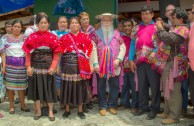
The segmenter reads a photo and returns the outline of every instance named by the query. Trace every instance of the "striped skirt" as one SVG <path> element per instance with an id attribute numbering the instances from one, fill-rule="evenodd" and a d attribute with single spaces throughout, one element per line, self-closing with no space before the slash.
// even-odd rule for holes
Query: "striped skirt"
<path id="1" fill-rule="evenodd" d="M 7 56 L 6 59 L 6 64 L 5 75 L 4 82 L 5 84 L 7 89 L 14 90 L 25 90 L 27 87 L 27 75 L 25 63 L 25 57 L 15 57 Z"/>
<path id="2" fill-rule="evenodd" d="M 3 85 L 3 78 L 1 68 L 0 66 L 0 91 L 2 89 Z M 1 66 L 1 62 L 0 64 Z"/>

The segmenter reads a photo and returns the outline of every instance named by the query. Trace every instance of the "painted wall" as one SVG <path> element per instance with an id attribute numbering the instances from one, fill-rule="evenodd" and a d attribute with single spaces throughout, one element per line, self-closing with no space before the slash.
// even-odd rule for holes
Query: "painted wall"
<path id="1" fill-rule="evenodd" d="M 97 23 L 97 19 L 95 19 L 95 16 L 99 14 L 107 12 L 114 13 L 116 14 L 117 12 L 117 0 L 82 0 L 84 8 L 84 11 L 88 12 L 90 16 L 90 21 L 93 25 Z M 51 22 L 56 22 L 57 20 L 58 15 L 54 15 L 54 13 L 53 13 L 57 3 L 61 1 L 68 1 L 66 0 L 34 0 L 34 13 L 37 14 L 39 12 L 46 12 L 50 18 L 51 20 Z M 71 1 L 75 1 L 73 0 L 68 0 Z M 65 15 L 66 17 L 66 14 L 62 14 Z M 52 26 L 53 28 L 53 25 Z"/>

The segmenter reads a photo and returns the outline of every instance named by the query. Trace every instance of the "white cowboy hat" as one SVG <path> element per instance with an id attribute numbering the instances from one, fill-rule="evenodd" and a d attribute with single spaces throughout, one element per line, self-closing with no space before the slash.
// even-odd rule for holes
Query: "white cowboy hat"
<path id="1" fill-rule="evenodd" d="M 114 14 L 108 13 L 102 13 L 104 14 L 98 15 L 94 18 L 101 19 L 103 19 L 101 18 L 105 16 L 109 16 L 113 19 L 115 19 L 119 16 Z"/>

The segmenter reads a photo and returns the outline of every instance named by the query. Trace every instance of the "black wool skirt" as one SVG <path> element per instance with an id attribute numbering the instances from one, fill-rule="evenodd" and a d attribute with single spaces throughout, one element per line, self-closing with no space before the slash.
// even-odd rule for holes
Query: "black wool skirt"
<path id="1" fill-rule="evenodd" d="M 40 100 L 41 102 L 45 101 L 48 103 L 52 103 L 57 101 L 55 80 L 55 76 L 48 74 L 48 71 L 52 62 L 53 56 L 53 52 L 49 49 L 36 49 L 31 55 L 31 64 L 33 71 L 33 75 L 30 77 L 28 77 L 28 85 L 29 83 L 28 90 L 28 99 L 33 101 Z"/>
<path id="2" fill-rule="evenodd" d="M 78 61 L 77 54 L 69 53 L 65 53 L 62 57 L 62 81 L 60 99 L 60 103 L 66 105 L 72 104 L 72 105 L 76 106 L 82 104 L 80 103 L 84 103 L 84 104 L 89 102 L 88 87 L 88 80 L 83 80 L 79 75 L 78 65 Z"/>

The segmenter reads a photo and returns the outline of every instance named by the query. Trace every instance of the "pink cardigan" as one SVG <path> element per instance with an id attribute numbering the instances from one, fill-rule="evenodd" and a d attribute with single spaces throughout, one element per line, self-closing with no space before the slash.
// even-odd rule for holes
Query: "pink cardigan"
<path id="1" fill-rule="evenodd" d="M 190 30 L 189 37 L 190 41 L 189 39 L 189 44 L 188 55 L 190 62 L 191 69 L 194 71 L 194 25 L 192 25 Z"/>

